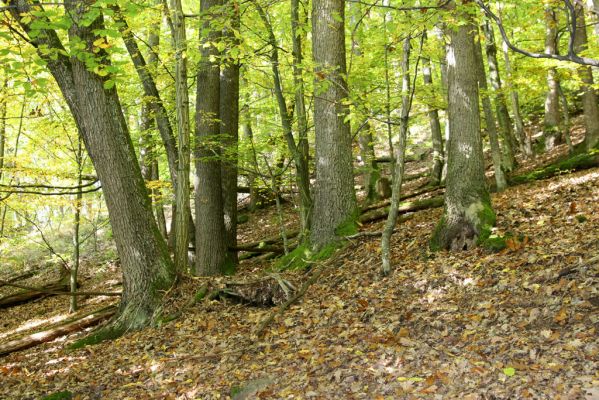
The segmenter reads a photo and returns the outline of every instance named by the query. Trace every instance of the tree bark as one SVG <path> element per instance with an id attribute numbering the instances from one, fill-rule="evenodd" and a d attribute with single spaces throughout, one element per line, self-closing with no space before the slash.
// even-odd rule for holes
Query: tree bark
<path id="1" fill-rule="evenodd" d="M 123 294 L 118 314 L 108 329 L 113 335 L 121 333 L 128 329 L 138 329 L 153 322 L 161 302 L 162 293 L 174 283 L 174 271 L 167 249 L 154 220 L 149 199 L 121 108 L 117 92 L 108 76 L 102 77 L 94 73 L 77 57 L 68 58 L 56 32 L 49 29 L 42 29 L 41 34 L 31 38 L 31 42 L 38 50 L 38 55 L 46 61 L 48 68 L 56 80 L 73 115 L 82 138 L 102 184 L 114 237 L 123 270 Z M 79 51 L 87 56 L 94 54 L 100 68 L 109 66 L 108 54 L 93 44 L 103 37 L 96 36 L 104 29 L 103 17 L 99 15 L 91 23 L 80 24 L 81 19 L 90 9 L 90 5 L 70 0 L 65 3 L 67 14 L 73 16 L 73 24 L 69 30 L 69 40 L 85 44 L 85 48 Z M 28 21 L 21 18 L 32 10 L 27 2 L 10 0 L 10 12 L 28 35 L 30 30 Z M 51 56 L 39 47 L 53 50 Z"/>
<path id="2" fill-rule="evenodd" d="M 230 249 L 235 247 L 237 243 L 237 213 L 238 160 L 239 122 L 239 88 L 240 64 L 237 58 L 226 59 L 222 68 L 220 78 L 220 133 L 224 151 L 221 167 L 222 180 L 223 210 L 227 248 Z M 240 27 L 239 4 L 236 0 L 225 0 L 225 11 L 231 25 L 226 27 L 223 31 L 223 39 L 227 47 L 226 51 L 238 46 L 239 42 L 235 36 L 234 31 L 238 32 Z M 238 255 L 236 251 L 229 250 L 229 258 L 235 266 L 238 262 Z"/>
<path id="3" fill-rule="evenodd" d="M 477 59 L 473 34 L 477 30 L 469 16 L 459 10 L 455 11 L 457 19 L 466 22 L 447 31 L 450 41 L 447 57 L 448 65 L 448 110 L 451 135 L 448 142 L 448 163 L 444 215 L 434 231 L 431 243 L 431 249 L 442 249 L 459 250 L 472 248 L 480 239 L 486 239 L 495 221 L 495 215 L 491 207 L 490 197 L 485 182 L 478 98 Z M 455 7 L 455 2 L 449 4 Z"/>
<path id="4" fill-rule="evenodd" d="M 172 34 L 175 53 L 175 74 L 177 125 L 178 134 L 177 161 L 177 185 L 175 185 L 175 194 L 176 212 L 174 216 L 175 222 L 175 237 L 174 260 L 178 273 L 185 273 L 188 268 L 189 220 L 190 210 L 190 184 L 189 180 L 190 168 L 190 132 L 189 99 L 187 84 L 187 48 L 186 29 L 181 0 L 171 0 L 173 30 Z"/>
<path id="5" fill-rule="evenodd" d="M 503 159 L 494 117 L 489 96 L 483 60 L 482 49 L 480 41 L 476 40 L 475 45 L 475 51 L 478 86 L 482 102 L 483 110 L 490 143 L 495 179 L 498 191 L 503 191 L 507 186 L 506 178 L 504 168 L 504 159 Z"/>
<path id="6" fill-rule="evenodd" d="M 435 186 L 440 185 L 441 181 L 445 155 L 443 145 L 443 139 L 440 122 L 439 121 L 438 109 L 434 107 L 428 106 L 428 114 L 431 132 L 431 136 L 433 153 L 433 159 L 430 174 L 431 184 Z M 433 84 L 430 62 L 430 58 L 423 58 L 423 82 L 431 88 Z"/>
<path id="7" fill-rule="evenodd" d="M 318 248 L 337 240 L 337 229 L 344 225 L 353 225 L 356 217 L 357 204 L 353 187 L 352 154 L 350 128 L 345 119 L 349 109 L 344 103 L 348 96 L 348 88 L 345 78 L 346 70 L 344 16 L 344 2 L 340 0 L 314 0 L 312 8 L 312 20 L 313 52 L 315 64 L 314 122 L 315 127 L 316 170 L 313 223 L 310 240 L 313 246 Z"/>
<path id="8" fill-rule="evenodd" d="M 411 37 L 409 34 L 404 40 L 401 71 L 402 69 L 402 101 L 400 127 L 400 135 L 395 164 L 395 173 L 393 177 L 391 204 L 389 212 L 383 232 L 381 241 L 382 273 L 387 276 L 391 272 L 390 255 L 390 241 L 397 222 L 398 210 L 404 171 L 404 160 L 407 143 L 407 138 L 409 115 L 412 100 L 411 85 L 409 70 L 409 61 L 411 46 Z"/>
<path id="9" fill-rule="evenodd" d="M 482 26 L 486 41 L 486 52 L 489 69 L 489 77 L 494 94 L 495 106 L 501 134 L 503 138 L 504 150 L 504 154 L 506 161 L 506 169 L 509 171 L 513 170 L 516 166 L 515 154 L 517 145 L 514 135 L 511 118 L 509 114 L 506 101 L 503 92 L 498 63 L 497 58 L 497 49 L 492 26 L 487 19 Z"/>
<path id="10" fill-rule="evenodd" d="M 594 82 L 593 78 L 593 74 L 590 66 L 580 66 L 577 71 L 582 82 L 581 86 L 585 128 L 586 128 L 585 145 L 586 149 L 590 150 L 599 144 L 599 98 L 596 91 L 593 86 Z M 574 46 L 575 52 L 579 53 L 588 49 L 588 42 L 585 19 L 585 13 L 583 5 L 579 3 L 575 3 L 576 17 L 576 24 Z"/>
<path id="11" fill-rule="evenodd" d="M 197 76 L 196 125 L 195 163 L 196 169 L 195 185 L 196 189 L 195 202 L 197 220 L 202 223 L 196 224 L 196 262 L 194 274 L 199 275 L 218 275 L 223 274 L 233 265 L 228 256 L 226 233 L 224 220 L 220 150 L 215 143 L 220 131 L 220 88 L 219 65 L 218 61 L 219 53 L 215 45 L 220 39 L 221 31 L 212 26 L 217 15 L 218 9 L 222 4 L 220 0 L 202 0 L 200 4 L 201 14 L 203 15 L 200 42 L 200 59 Z"/>
<path id="12" fill-rule="evenodd" d="M 559 122 L 560 118 L 559 107 L 558 86 L 559 84 L 556 67 L 550 67 L 547 72 L 547 79 L 548 91 L 546 95 L 545 104 L 544 131 L 545 149 L 550 150 L 559 143 L 561 137 L 561 133 L 559 129 Z M 545 22 L 546 26 L 545 31 L 545 52 L 549 54 L 557 54 L 557 38 L 558 22 L 555 10 L 548 6 L 545 10 Z"/>

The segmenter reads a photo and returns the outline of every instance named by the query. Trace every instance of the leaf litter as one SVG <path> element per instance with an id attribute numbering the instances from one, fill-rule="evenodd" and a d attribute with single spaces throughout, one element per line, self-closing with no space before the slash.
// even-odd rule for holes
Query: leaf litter
<path id="1" fill-rule="evenodd" d="M 393 275 L 380 277 L 379 238 L 371 237 L 356 238 L 335 254 L 333 263 L 301 299 L 272 323 L 261 338 L 253 335 L 254 329 L 273 309 L 247 306 L 229 301 L 205 301 L 185 311 L 181 317 L 161 327 L 132 332 L 117 340 L 75 351 L 66 351 L 66 345 L 82 334 L 68 336 L 0 359 L 0 397 L 4 399 L 32 399 L 67 390 L 77 399 L 191 399 L 259 398 L 264 399 L 450 399 L 596 399 L 599 392 L 598 355 L 599 295 L 599 168 L 510 188 L 492 198 L 498 217 L 497 235 L 511 235 L 504 250 L 496 254 L 482 249 L 461 253 L 430 253 L 426 243 L 442 210 L 421 211 L 400 225 L 392 240 Z M 55 297 L 3 311 L 3 331 L 15 329 L 36 315 L 66 307 L 68 300 Z M 164 310 L 176 310 L 206 280 L 190 277 L 170 294 Z M 246 279 L 260 274 L 268 262 L 253 258 L 242 263 L 239 274 Z M 289 272 L 284 275 L 295 282 L 307 279 L 303 272 Z M 269 235 L 264 227 L 257 235 L 272 236 L 279 229 L 273 223 Z M 241 229 L 247 240 L 253 227 L 251 221 Z M 382 230 L 383 221 L 362 228 L 373 231 Z M 265 212 L 253 218 L 268 218 Z"/>

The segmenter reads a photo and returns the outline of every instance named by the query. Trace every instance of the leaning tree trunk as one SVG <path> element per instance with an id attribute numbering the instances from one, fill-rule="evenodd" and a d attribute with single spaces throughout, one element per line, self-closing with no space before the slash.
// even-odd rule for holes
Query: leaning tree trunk
<path id="1" fill-rule="evenodd" d="M 559 128 L 560 115 L 559 112 L 559 94 L 557 70 L 555 67 L 550 67 L 547 73 L 547 79 L 548 91 L 546 95 L 545 104 L 544 131 L 545 149 L 550 150 L 559 143 L 561 135 Z M 557 39 L 558 23 L 556 13 L 551 7 L 547 7 L 545 11 L 546 34 L 545 41 L 545 52 L 549 54 L 557 54 Z"/>
<path id="2" fill-rule="evenodd" d="M 586 149 L 590 150 L 599 144 L 599 99 L 593 85 L 594 84 L 592 71 L 590 66 L 579 66 L 578 73 L 582 83 L 582 95 L 584 118 L 586 130 L 585 145 Z M 574 45 L 576 53 L 580 53 L 588 48 L 588 42 L 586 29 L 584 8 L 580 3 L 576 3 L 576 25 Z"/>
<path id="3" fill-rule="evenodd" d="M 162 295 L 174 282 L 174 271 L 167 249 L 154 220 L 150 202 L 136 157 L 116 89 L 110 75 L 103 77 L 88 70 L 87 66 L 77 57 L 68 58 L 57 33 L 50 29 L 43 29 L 30 42 L 37 48 L 44 48 L 57 50 L 49 55 L 47 51 L 38 50 L 38 55 L 45 60 L 48 68 L 56 80 L 71 111 L 102 185 L 115 241 L 123 272 L 123 293 L 118 315 L 103 333 L 119 334 L 128 329 L 140 328 L 154 321 L 161 302 Z M 88 57 L 94 53 L 97 60 L 101 60 L 100 68 L 109 68 L 108 54 L 94 44 L 108 39 L 97 35 L 104 30 L 103 16 L 99 15 L 90 23 L 78 24 L 90 9 L 88 4 L 70 0 L 65 3 L 67 14 L 73 16 L 73 24 L 69 30 L 69 40 L 86 45 L 81 54 Z M 20 24 L 27 35 L 30 29 L 27 19 L 22 19 L 31 9 L 27 2 L 9 2 L 11 14 Z M 103 334 L 96 337 L 101 340 Z"/>
<path id="4" fill-rule="evenodd" d="M 497 190 L 502 192 L 507 187 L 507 183 L 504 168 L 504 159 L 503 159 L 494 117 L 491 106 L 491 102 L 488 93 L 488 89 L 482 54 L 482 48 L 478 39 L 475 43 L 475 52 L 478 83 L 478 87 L 480 92 L 487 130 L 488 132 Z"/>
<path id="5" fill-rule="evenodd" d="M 448 63 L 448 110 L 451 135 L 448 142 L 448 166 L 444 215 L 434 231 L 430 248 L 456 250 L 469 249 L 488 236 L 495 221 L 495 215 L 491 205 L 490 198 L 485 182 L 484 169 L 478 100 L 477 63 L 475 51 L 474 34 L 477 30 L 467 15 L 458 12 L 458 19 L 468 19 L 468 23 L 448 29 L 450 44 L 447 57 Z"/>
<path id="6" fill-rule="evenodd" d="M 221 6 L 220 0 L 202 0 L 200 8 L 204 17 L 201 30 L 200 59 L 197 76 L 196 127 L 195 161 L 196 169 L 196 193 L 195 197 L 196 217 L 199 223 L 196 224 L 196 256 L 195 275 L 216 275 L 223 274 L 232 265 L 228 257 L 225 224 L 224 225 L 220 150 L 213 143 L 215 138 L 220 132 L 219 114 L 220 104 L 219 52 L 215 46 L 221 35 L 220 31 L 214 27 L 214 19 L 218 17 L 216 10 Z"/>
<path id="7" fill-rule="evenodd" d="M 356 198 L 353 188 L 352 153 L 350 129 L 345 119 L 348 113 L 346 102 L 348 95 L 348 88 L 345 78 L 346 70 L 344 16 L 344 2 L 340 0 L 314 0 L 312 7 L 312 19 L 313 53 L 316 66 L 315 71 L 314 121 L 315 125 L 316 171 L 313 223 L 310 240 L 314 247 L 318 248 L 334 242 L 337 238 L 338 228 L 354 227 L 357 210 Z"/>
<path id="8" fill-rule="evenodd" d="M 220 133 L 224 151 L 221 168 L 222 182 L 223 210 L 227 248 L 231 249 L 237 246 L 237 197 L 238 175 L 239 103 L 239 83 L 240 65 L 237 57 L 226 60 L 222 68 L 220 79 Z M 223 39 L 227 45 L 229 50 L 239 45 L 233 31 L 239 31 L 240 20 L 239 15 L 239 3 L 235 0 L 226 0 L 225 9 L 232 26 L 223 29 Z M 238 252 L 233 250 L 228 250 L 228 257 L 235 266 L 238 262 Z"/>

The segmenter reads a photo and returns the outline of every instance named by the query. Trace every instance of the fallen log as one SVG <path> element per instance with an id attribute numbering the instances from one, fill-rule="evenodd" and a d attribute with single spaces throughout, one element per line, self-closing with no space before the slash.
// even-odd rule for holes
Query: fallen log
<path id="1" fill-rule="evenodd" d="M 46 292 L 60 291 L 67 292 L 70 286 L 63 281 L 59 281 L 42 287 L 35 290 L 27 290 L 6 296 L 0 299 L 0 309 L 7 308 L 32 301 L 41 298 L 54 295 Z M 14 284 L 10 284 L 11 286 L 15 286 Z"/>
<path id="2" fill-rule="evenodd" d="M 511 185 L 516 185 L 538 180 L 550 178 L 557 175 L 571 172 L 593 168 L 599 166 L 599 150 L 591 150 L 590 152 L 579 154 L 560 160 L 548 165 L 525 174 L 508 178 L 508 183 Z"/>
<path id="3" fill-rule="evenodd" d="M 438 196 L 432 198 L 401 203 L 398 208 L 398 212 L 401 214 L 423 210 L 425 209 L 441 207 L 444 203 L 444 196 Z M 389 207 L 382 207 L 362 214 L 358 219 L 360 223 L 367 223 L 376 221 L 387 217 L 389 211 Z"/>
<path id="4" fill-rule="evenodd" d="M 87 292 L 79 291 L 75 292 L 65 291 L 59 291 L 46 288 L 42 287 L 43 288 L 34 287 L 12 283 L 5 281 L 0 280 L 0 284 L 7 286 L 23 289 L 27 291 L 43 293 L 49 295 L 55 295 L 78 296 L 119 296 L 123 294 L 120 292 Z M 77 286 L 81 286 L 78 283 Z"/>
<path id="5" fill-rule="evenodd" d="M 2 280 L 0 280 L 0 287 L 6 286 L 10 283 L 11 283 L 25 279 L 29 278 L 34 275 L 35 271 L 31 270 L 20 275 L 6 279 Z"/>
<path id="6" fill-rule="evenodd" d="M 43 343 L 48 342 L 62 336 L 79 331 L 91 326 L 95 325 L 104 320 L 112 316 L 116 311 L 117 307 L 113 305 L 108 307 L 85 314 L 69 320 L 51 328 L 15 339 L 5 343 L 0 346 L 0 356 L 4 356 L 14 352 L 30 348 Z"/>

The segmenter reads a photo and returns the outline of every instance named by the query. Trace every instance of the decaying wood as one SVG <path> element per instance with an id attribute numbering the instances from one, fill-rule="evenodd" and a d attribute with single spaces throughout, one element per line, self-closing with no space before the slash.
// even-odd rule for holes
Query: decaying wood
<path id="1" fill-rule="evenodd" d="M 1 285 L 13 287 L 23 289 L 27 291 L 33 292 L 37 292 L 42 293 L 48 295 L 55 295 L 78 296 L 120 296 L 123 294 L 120 292 L 87 292 L 79 291 L 75 292 L 54 290 L 47 287 L 34 287 L 12 283 L 5 281 L 0 280 Z"/>
<path id="2" fill-rule="evenodd" d="M 316 282 L 327 268 L 329 264 L 325 263 L 320 263 L 312 273 L 311 277 L 302 285 L 298 291 L 297 291 L 282 304 L 279 307 L 276 311 L 272 313 L 261 321 L 254 333 L 258 337 L 262 335 L 267 327 L 273 322 L 276 317 L 282 315 L 286 309 L 299 300 L 306 292 L 309 287 Z"/>
<path id="3" fill-rule="evenodd" d="M 240 300 L 241 302 L 260 306 L 269 306 L 282 304 L 291 297 L 293 293 L 296 289 L 294 285 L 277 274 L 270 274 L 262 278 L 241 282 L 227 282 L 221 292 L 222 293 Z"/>
<path id="4" fill-rule="evenodd" d="M 29 278 L 35 274 L 36 273 L 32 270 L 24 273 L 20 275 L 9 278 L 4 280 L 0 280 L 0 287 L 7 286 L 9 282 L 10 283 L 16 282 L 25 279 Z"/>
<path id="5" fill-rule="evenodd" d="M 398 212 L 401 214 L 432 208 L 441 207 L 444 202 L 443 196 L 439 196 L 428 199 L 401 203 L 398 208 Z M 382 207 L 362 214 L 359 218 L 359 223 L 367 223 L 379 220 L 387 217 L 388 211 L 388 207 Z"/>
<path id="6" fill-rule="evenodd" d="M 55 291 L 68 292 L 69 286 L 63 280 L 58 282 L 55 282 L 32 291 L 28 289 L 27 290 L 6 296 L 0 299 L 0 308 L 6 308 L 29 302 L 41 298 L 54 295 L 51 293 L 46 293 Z M 14 286 L 14 284 L 3 281 L 8 286 Z"/>
<path id="7" fill-rule="evenodd" d="M 117 307 L 113 305 L 108 307 L 88 313 L 42 331 L 26 335 L 17 339 L 12 340 L 5 343 L 0 346 L 0 357 L 20 350 L 22 350 L 33 347 L 42 343 L 48 342 L 59 337 L 82 330 L 88 327 L 95 325 L 104 320 L 112 316 L 116 311 Z"/>

